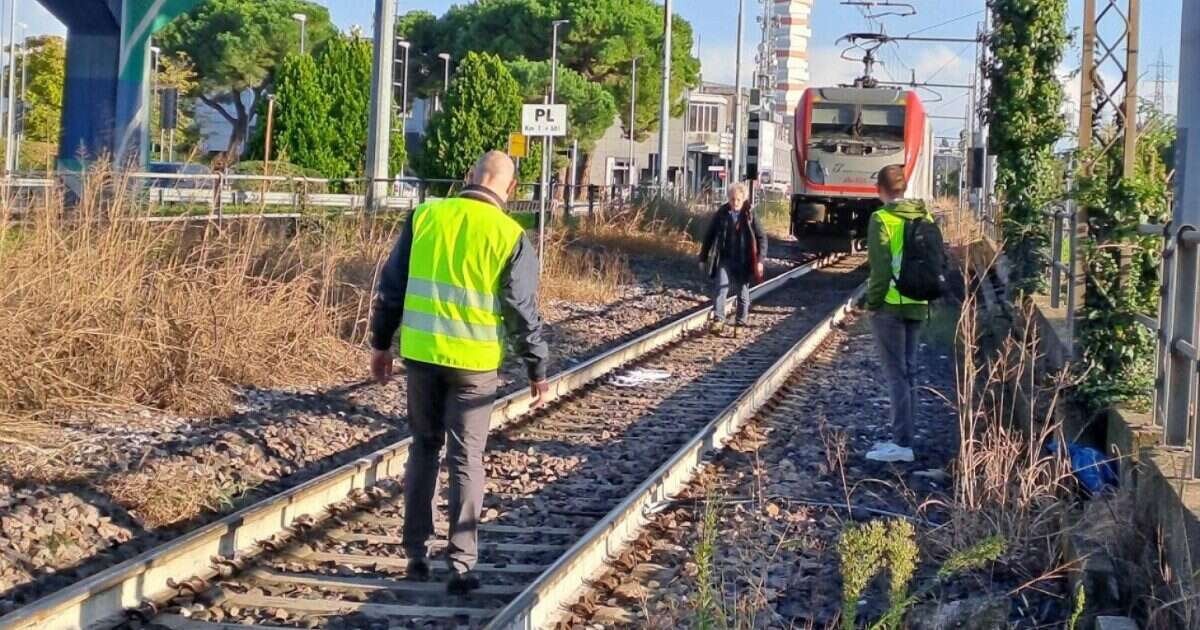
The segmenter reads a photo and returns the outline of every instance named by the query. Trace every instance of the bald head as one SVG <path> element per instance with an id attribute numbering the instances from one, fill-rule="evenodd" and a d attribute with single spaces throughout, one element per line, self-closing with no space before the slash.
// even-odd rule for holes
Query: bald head
<path id="1" fill-rule="evenodd" d="M 467 184 L 481 186 L 490 190 L 503 199 L 507 201 L 515 189 L 515 167 L 510 157 L 501 151 L 489 151 L 482 156 L 473 167 L 467 179 Z"/>

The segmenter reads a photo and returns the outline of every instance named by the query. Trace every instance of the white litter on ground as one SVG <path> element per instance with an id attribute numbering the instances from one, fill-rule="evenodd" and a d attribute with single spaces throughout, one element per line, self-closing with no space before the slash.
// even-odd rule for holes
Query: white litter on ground
<path id="1" fill-rule="evenodd" d="M 643 385 L 668 379 L 672 375 L 668 371 L 657 369 L 652 369 L 638 368 L 618 375 L 613 378 L 613 384 L 622 387 L 639 387 Z"/>

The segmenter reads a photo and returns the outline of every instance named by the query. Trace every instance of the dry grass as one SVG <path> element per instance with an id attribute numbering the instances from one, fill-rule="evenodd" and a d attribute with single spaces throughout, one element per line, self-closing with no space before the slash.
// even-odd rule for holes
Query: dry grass
<path id="1" fill-rule="evenodd" d="M 652 203 L 647 205 L 625 207 L 611 212 L 600 212 L 570 224 L 566 230 L 552 231 L 547 242 L 540 296 L 541 300 L 562 300 L 594 304 L 610 302 L 620 298 L 625 290 L 637 282 L 630 267 L 630 258 L 676 261 L 691 261 L 698 253 L 698 246 L 689 230 L 694 230 L 694 218 L 686 209 L 669 204 Z"/>
<path id="2" fill-rule="evenodd" d="M 1065 445 L 1061 422 L 1055 413 L 1068 386 L 1066 370 L 1043 382 L 1032 367 L 1039 364 L 1037 332 L 1030 326 L 1014 331 L 995 348 L 982 348 L 980 341 L 983 314 L 977 292 L 968 291 L 959 318 L 956 337 L 957 361 L 956 405 L 960 436 L 959 452 L 954 467 L 954 490 L 952 496 L 925 504 L 922 509 L 937 507 L 948 516 L 948 522 L 924 537 L 924 544 L 935 557 L 948 558 L 961 553 L 988 538 L 997 537 L 1005 543 L 1004 565 L 1025 582 L 1009 593 L 1013 596 L 1027 589 L 1041 589 L 1043 584 L 1061 579 L 1072 569 L 1060 562 L 1062 522 L 1074 503 L 1075 483 L 1069 461 L 1062 453 L 1048 453 L 1044 446 L 1052 438 Z"/>
<path id="3" fill-rule="evenodd" d="M 791 220 L 790 199 L 785 198 L 781 199 L 764 200 L 757 210 L 757 217 L 762 223 L 764 230 L 771 236 L 782 239 L 788 238 L 791 234 Z"/>
<path id="4" fill-rule="evenodd" d="M 934 204 L 934 212 L 942 218 L 942 229 L 945 242 L 952 251 L 962 251 L 974 243 L 981 241 L 985 233 L 982 225 L 969 208 L 959 207 L 957 199 L 943 197 L 936 200 Z"/>
<path id="5" fill-rule="evenodd" d="M 187 522 L 206 512 L 228 509 L 238 493 L 223 486 L 214 468 L 187 457 L 174 457 L 155 462 L 137 471 L 116 475 L 105 480 L 103 490 L 132 514 L 146 529 L 157 529 Z"/>
<path id="6" fill-rule="evenodd" d="M 596 304 L 614 301 L 620 297 L 623 289 L 633 284 L 634 280 L 626 255 L 593 250 L 581 247 L 565 235 L 559 235 L 547 240 L 543 276 L 539 293 L 539 300 L 559 300 Z"/>
<path id="7" fill-rule="evenodd" d="M 361 261 L 360 275 L 366 276 L 391 238 L 360 233 L 291 237 L 270 236 L 261 222 L 239 222 L 240 230 L 169 228 L 130 219 L 140 211 L 120 182 L 102 172 L 92 175 L 85 197 L 68 213 L 60 199 L 50 199 L 19 226 L 6 216 L 0 218 L 0 232 L 6 235 L 0 272 L 0 411 L 0 439 L 25 440 L 22 432 L 67 411 L 105 406 L 146 406 L 186 413 L 218 413 L 226 410 L 235 384 L 268 387 L 333 381 L 360 369 L 352 342 L 363 326 L 369 286 L 346 281 L 351 261 Z"/>
<path id="8" fill-rule="evenodd" d="M 633 256 L 672 260 L 692 259 L 699 253 L 698 232 L 703 229 L 703 218 L 692 214 L 684 207 L 665 202 L 656 202 L 648 205 L 631 207 L 610 213 L 598 212 L 592 217 L 581 220 L 571 231 L 581 244 L 620 252 Z"/>

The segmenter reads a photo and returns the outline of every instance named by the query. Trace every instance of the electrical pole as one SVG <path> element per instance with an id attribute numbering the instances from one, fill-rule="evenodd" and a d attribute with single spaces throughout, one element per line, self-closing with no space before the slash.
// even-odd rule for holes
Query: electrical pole
<path id="1" fill-rule="evenodd" d="M 1159 325 L 1160 329 L 1158 355 L 1160 361 L 1155 400 L 1155 420 L 1164 430 L 1166 445 L 1183 447 L 1189 440 L 1189 427 L 1195 424 L 1197 395 L 1196 363 L 1188 354 L 1194 357 L 1200 341 L 1197 337 L 1197 311 L 1200 292 L 1200 237 L 1200 155 L 1200 2 L 1183 2 L 1181 55 L 1179 71 L 1178 141 L 1176 149 L 1176 203 L 1169 233 L 1164 263 L 1167 270 L 1166 284 Z M 1193 440 L 1193 476 L 1200 471 L 1200 449 Z"/>
<path id="2" fill-rule="evenodd" d="M 741 139 L 742 131 L 741 121 L 742 115 L 741 99 L 742 85 L 741 74 L 742 66 L 743 28 L 744 0 L 738 0 L 737 33 L 736 37 L 735 72 L 735 85 L 733 107 L 733 143 L 732 170 L 727 177 L 727 184 L 731 185 L 741 181 L 741 159 L 742 143 Z"/>
<path id="3" fill-rule="evenodd" d="M 671 72 L 672 42 L 672 0 L 665 0 L 664 9 L 664 40 L 662 88 L 660 114 L 659 156 L 658 189 L 661 197 L 667 185 L 669 145 L 668 141 L 670 121 L 670 94 Z"/>
<path id="4" fill-rule="evenodd" d="M 392 75 L 395 35 L 395 16 L 396 0 L 376 0 L 374 44 L 374 63 L 372 73 L 370 119 L 368 133 L 366 173 L 367 181 L 367 208 L 373 211 L 381 210 L 385 204 L 388 193 L 392 111 Z"/>
<path id="5" fill-rule="evenodd" d="M 1125 178 L 1132 178 L 1136 173 L 1138 133 L 1138 100 L 1140 28 L 1140 8 L 1141 0 L 1129 0 L 1126 42 L 1126 63 L 1127 77 L 1125 81 L 1125 98 L 1124 109 L 1125 113 L 1123 169 Z"/>

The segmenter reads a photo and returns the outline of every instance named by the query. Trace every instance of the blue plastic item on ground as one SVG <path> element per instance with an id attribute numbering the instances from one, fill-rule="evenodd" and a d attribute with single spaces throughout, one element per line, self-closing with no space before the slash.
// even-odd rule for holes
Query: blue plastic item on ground
<path id="1" fill-rule="evenodd" d="M 1073 473 L 1089 494 L 1097 494 L 1108 488 L 1117 486 L 1119 482 L 1118 474 L 1113 460 L 1097 449 L 1072 443 L 1069 443 L 1067 447 Z M 1047 450 L 1053 453 L 1059 451 L 1059 446 L 1056 440 L 1050 440 L 1046 446 Z"/>

